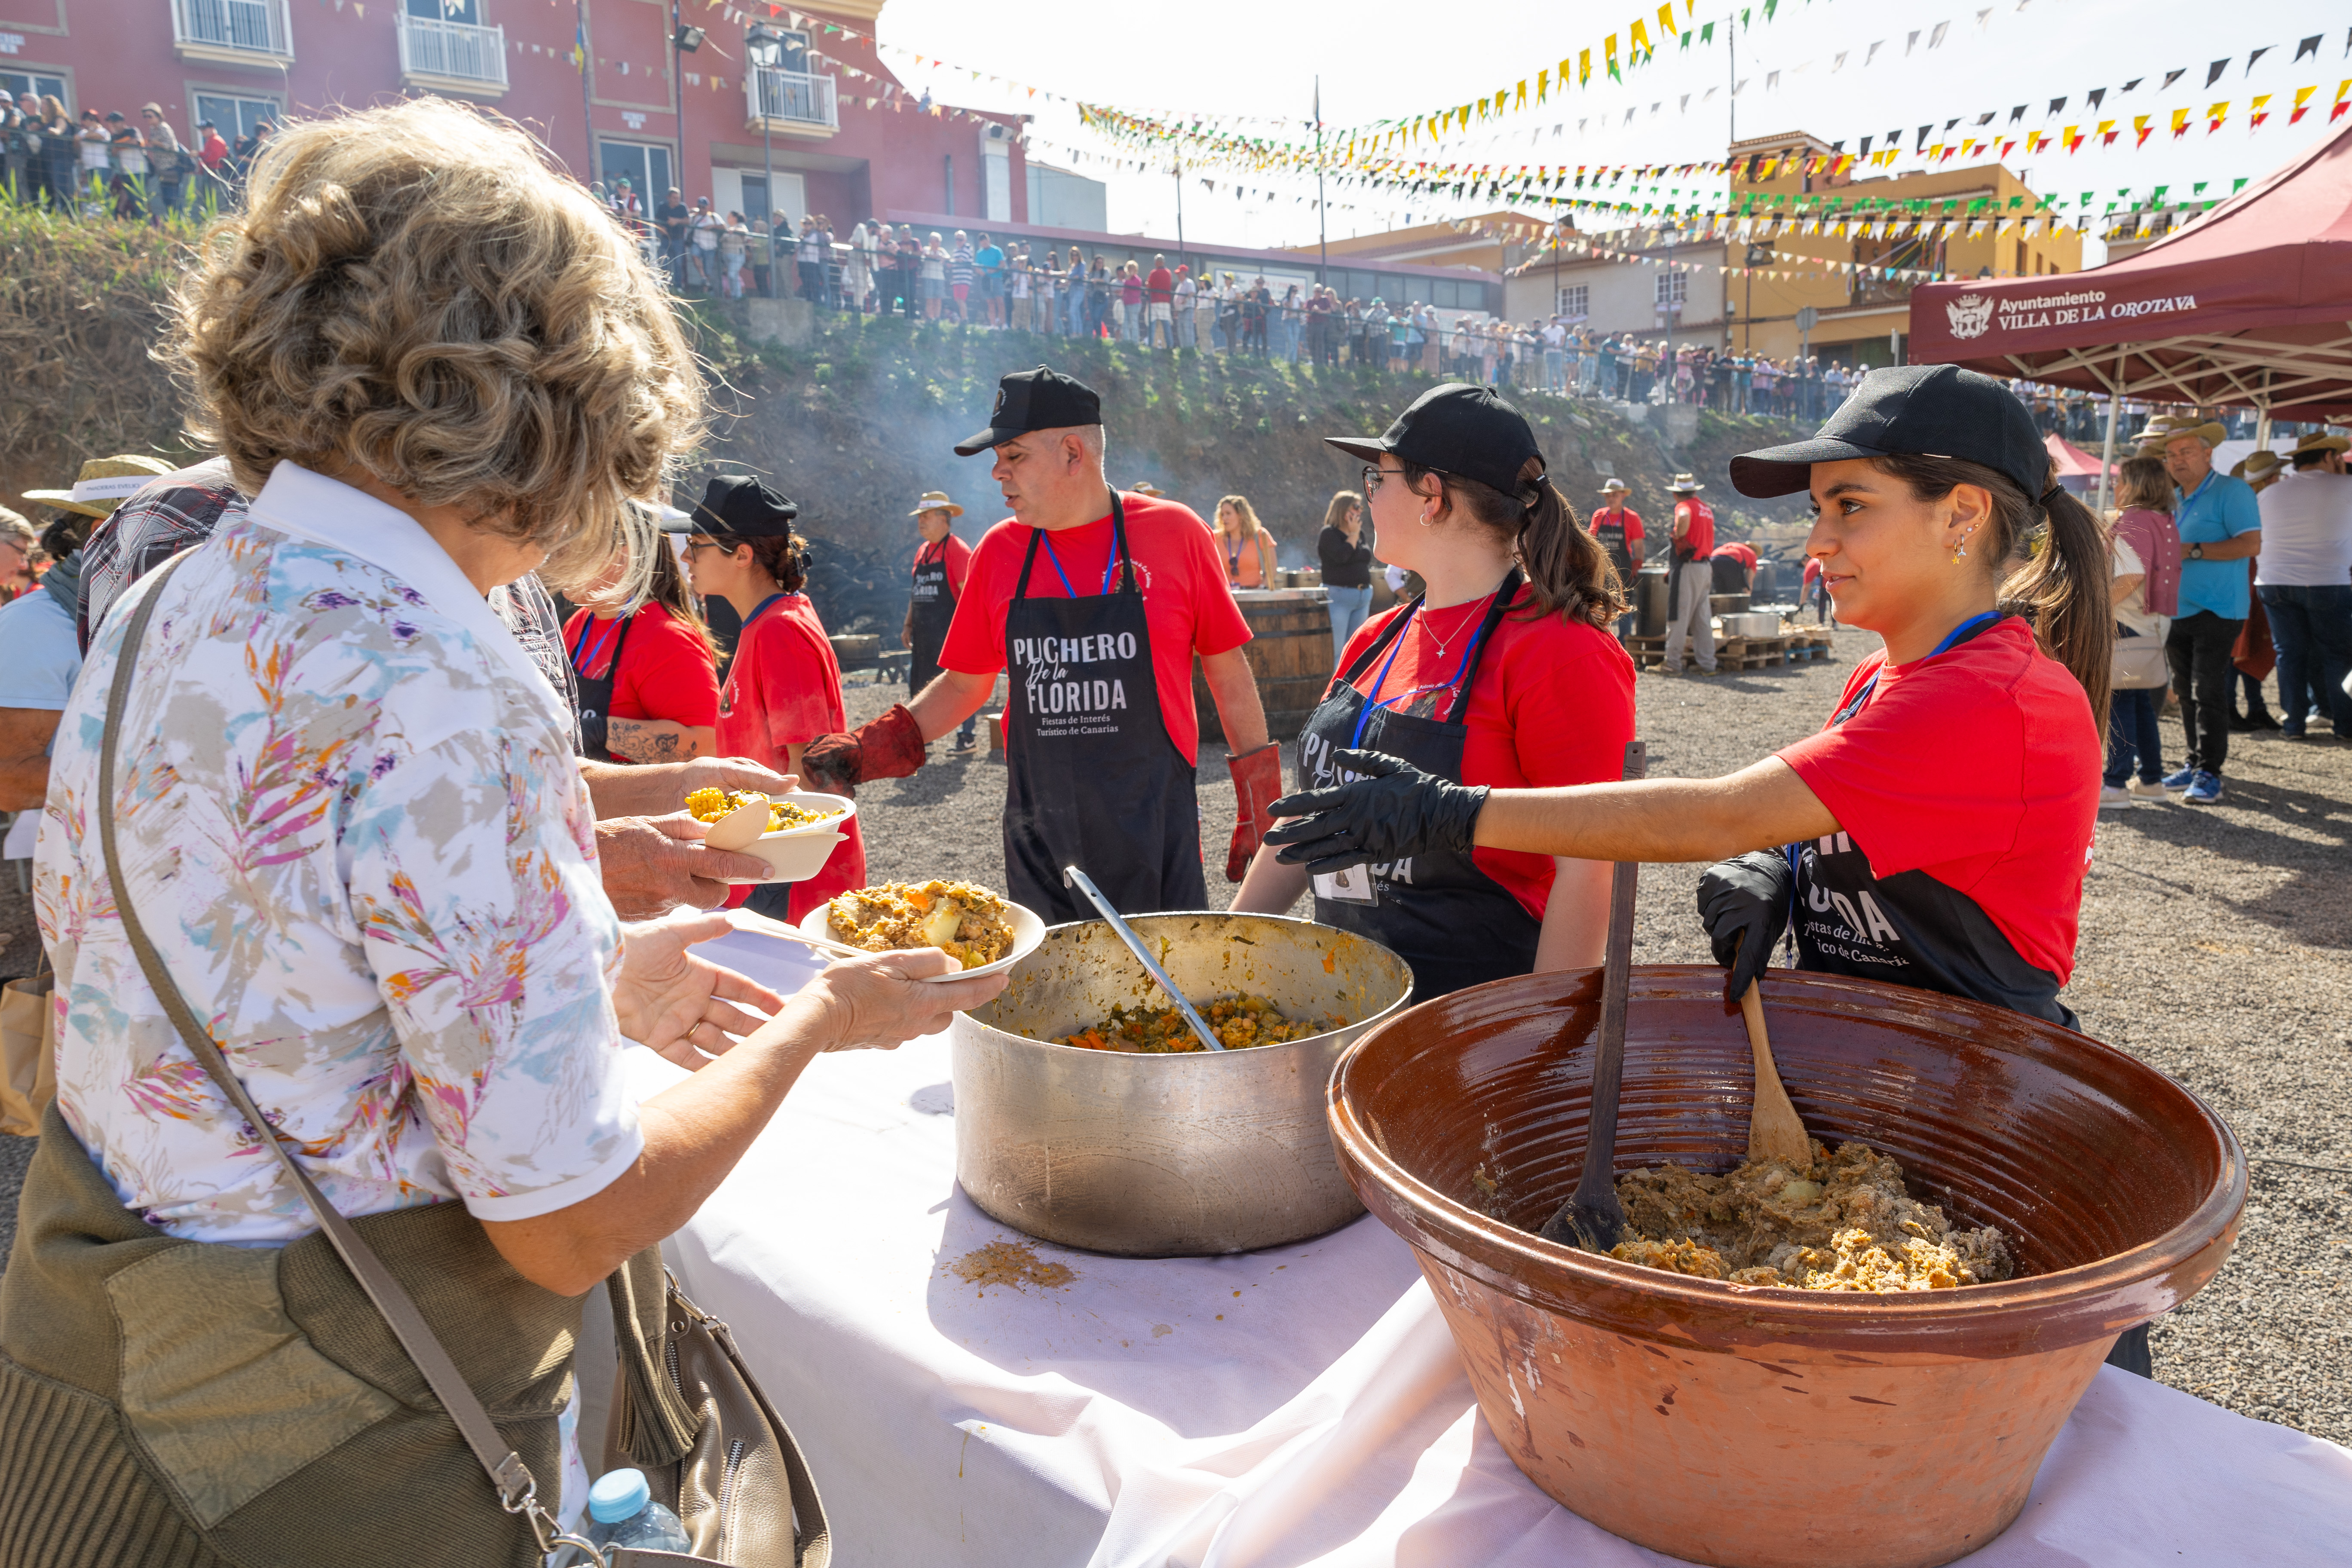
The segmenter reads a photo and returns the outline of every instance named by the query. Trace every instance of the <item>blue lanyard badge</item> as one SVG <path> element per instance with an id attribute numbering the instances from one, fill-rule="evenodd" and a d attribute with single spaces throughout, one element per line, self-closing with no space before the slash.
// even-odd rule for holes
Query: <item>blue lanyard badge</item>
<path id="1" fill-rule="evenodd" d="M 1445 681 L 1417 687 L 1390 698 L 1362 703 L 1350 740 L 1350 750 L 1360 748 L 1364 730 L 1372 710 L 1392 708 L 1427 691 L 1458 689 L 1487 630 L 1483 621 L 1467 646 L 1453 675 Z M 1418 599 L 1405 611 L 1404 623 L 1381 666 L 1371 692 L 1376 696 L 1384 687 L 1387 674 L 1409 634 L 1411 619 L 1422 605 Z"/>
<path id="2" fill-rule="evenodd" d="M 1979 630 L 2002 618 L 2003 612 L 1995 610 L 1982 613 L 1965 621 L 1949 632 L 1927 657 L 1932 658 L 1975 635 Z M 1861 690 L 1833 714 L 1830 726 L 1836 727 L 1848 721 L 1866 704 L 1874 693 L 1884 667 L 1882 663 L 1881 670 L 1874 672 Z"/>
<path id="3" fill-rule="evenodd" d="M 628 617 L 625 616 L 614 618 L 610 624 L 612 629 L 591 648 L 587 646 L 587 638 L 599 624 L 593 613 L 587 617 L 572 650 L 572 660 L 574 669 L 584 677 L 596 657 L 601 655 Z"/>
<path id="4" fill-rule="evenodd" d="M 1066 595 L 1074 599 L 1077 596 L 1070 579 L 1059 562 L 1048 533 L 1040 541 L 1066 590 Z M 1114 549 L 1111 559 L 1107 561 L 1099 592 L 1106 595 L 1109 593 L 1111 581 L 1117 563 L 1117 552 Z"/>

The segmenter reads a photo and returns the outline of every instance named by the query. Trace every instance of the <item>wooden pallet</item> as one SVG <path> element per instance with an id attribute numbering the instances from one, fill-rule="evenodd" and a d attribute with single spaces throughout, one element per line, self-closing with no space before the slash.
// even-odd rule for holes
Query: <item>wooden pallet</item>
<path id="1" fill-rule="evenodd" d="M 1771 637 L 1726 637 L 1716 639 L 1717 669 L 1743 672 L 1828 658 L 1828 637 L 1801 629 Z M 1664 667 L 1664 636 L 1634 636 L 1626 639 L 1626 647 L 1640 669 Z M 1684 657 L 1685 668 L 1696 668 L 1696 659 L 1686 645 Z"/>

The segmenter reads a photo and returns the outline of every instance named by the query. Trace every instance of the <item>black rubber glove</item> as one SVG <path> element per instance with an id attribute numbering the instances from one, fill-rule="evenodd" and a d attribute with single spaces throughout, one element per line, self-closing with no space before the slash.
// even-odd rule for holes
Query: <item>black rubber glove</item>
<path id="1" fill-rule="evenodd" d="M 1696 890 L 1697 908 L 1716 961 L 1727 968 L 1726 999 L 1737 1003 L 1769 965 L 1771 951 L 1789 921 L 1795 880 L 1786 857 L 1776 851 L 1755 851 L 1718 863 L 1703 873 Z"/>
<path id="2" fill-rule="evenodd" d="M 1362 776 L 1335 787 L 1289 795 L 1275 801 L 1269 810 L 1275 818 L 1297 817 L 1265 834 L 1263 841 L 1283 847 L 1277 858 L 1283 864 L 1306 865 L 1311 875 L 1331 874 L 1365 863 L 1388 863 L 1435 851 L 1471 852 L 1474 826 L 1488 795 L 1486 787 L 1454 784 L 1379 752 L 1343 750 L 1333 753 L 1334 766 Z"/>

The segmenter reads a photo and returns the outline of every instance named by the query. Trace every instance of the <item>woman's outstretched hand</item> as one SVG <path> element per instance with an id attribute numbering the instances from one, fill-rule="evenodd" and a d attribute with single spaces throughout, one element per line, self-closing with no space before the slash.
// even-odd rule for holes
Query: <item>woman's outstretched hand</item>
<path id="1" fill-rule="evenodd" d="M 1379 752 L 1347 750 L 1333 752 L 1334 766 L 1357 777 L 1333 787 L 1297 793 L 1274 801 L 1271 815 L 1289 819 L 1265 835 L 1265 842 L 1281 847 L 1280 862 L 1306 866 L 1312 876 L 1334 873 L 1365 863 L 1385 864 L 1436 851 L 1470 852 L 1476 820 L 1487 799 L 1487 788 L 1451 783 Z"/>
<path id="2" fill-rule="evenodd" d="M 783 1004 L 783 997 L 745 976 L 689 952 L 694 945 L 730 933 L 734 928 L 726 913 L 680 910 L 656 920 L 625 925 L 622 964 L 614 987 L 614 1003 L 624 1036 L 692 1070 L 764 1024 Z"/>

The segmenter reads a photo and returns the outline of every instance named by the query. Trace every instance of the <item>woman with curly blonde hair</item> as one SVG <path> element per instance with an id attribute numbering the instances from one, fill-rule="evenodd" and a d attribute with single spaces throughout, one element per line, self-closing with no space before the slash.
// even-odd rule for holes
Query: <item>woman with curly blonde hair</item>
<path id="1" fill-rule="evenodd" d="M 0 1310 L 0 1538 L 41 1568 L 434 1561 L 524 1567 L 584 1505 L 571 1362 L 583 1291 L 611 1275 L 637 1457 L 674 1458 L 695 1421 L 655 1368 L 662 1298 L 656 1243 L 695 1212 L 819 1051 L 907 1039 L 996 993 L 995 978 L 922 985 L 946 955 L 898 953 L 837 964 L 789 1002 L 689 953 L 726 920 L 692 914 L 623 930 L 600 884 L 568 713 L 484 597 L 537 566 L 562 584 L 601 575 L 642 545 L 631 509 L 660 499 L 673 457 L 701 427 L 699 378 L 664 292 L 629 236 L 511 123 L 432 99 L 285 129 L 256 160 L 247 208 L 213 229 L 180 296 L 168 355 L 186 384 L 194 431 L 224 452 L 251 510 L 139 583 L 103 624 L 58 730 L 37 877 L 37 914 L 57 970 L 58 1088 L 26 1185 Z M 442 1392 L 459 1373 L 498 1428 L 473 1449 L 512 1447 L 502 1485 L 538 1502 L 513 1513 L 471 1461 Z M 351 1218 L 398 1287 L 363 1294 L 320 1233 L 327 1206 Z M 700 1070 L 639 1107 L 622 1079 L 625 1037 Z M 456 1366 L 422 1373 L 404 1352 L 432 1340 Z M 426 1334 L 385 1335 L 404 1293 Z"/>

